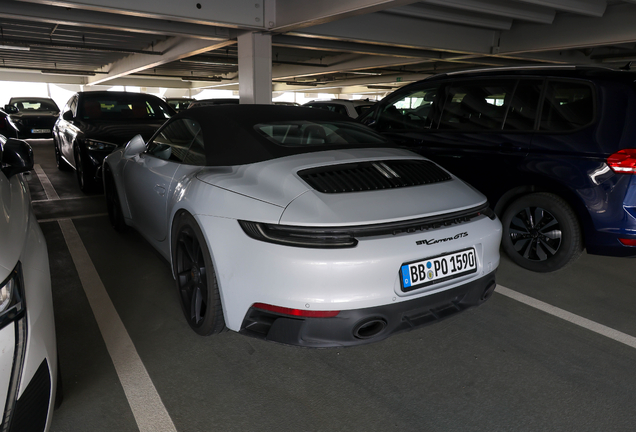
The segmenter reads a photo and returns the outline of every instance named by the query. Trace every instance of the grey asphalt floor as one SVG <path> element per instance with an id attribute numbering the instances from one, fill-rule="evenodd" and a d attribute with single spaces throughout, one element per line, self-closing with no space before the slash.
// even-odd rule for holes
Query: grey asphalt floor
<path id="1" fill-rule="evenodd" d="M 63 376 L 64 402 L 54 415 L 51 431 L 146 432 L 138 424 L 79 278 L 57 218 L 70 218 L 169 416 L 178 432 L 224 431 L 633 431 L 636 423 L 636 345 L 629 344 L 636 335 L 636 260 L 585 255 L 567 269 L 551 274 L 536 274 L 520 269 L 503 257 L 498 274 L 499 285 L 620 334 L 624 342 L 609 338 L 591 328 L 545 312 L 497 292 L 484 305 L 429 326 L 395 336 L 378 343 L 349 348 L 307 349 L 270 343 L 227 332 L 211 337 L 199 337 L 190 330 L 182 315 L 169 266 L 133 229 L 118 235 L 109 225 L 102 194 L 85 196 L 78 189 L 73 172 L 60 172 L 55 167 L 51 141 L 32 142 L 36 159 L 61 199 L 48 200 L 37 175 L 29 183 L 49 249 L 60 362 Z"/>

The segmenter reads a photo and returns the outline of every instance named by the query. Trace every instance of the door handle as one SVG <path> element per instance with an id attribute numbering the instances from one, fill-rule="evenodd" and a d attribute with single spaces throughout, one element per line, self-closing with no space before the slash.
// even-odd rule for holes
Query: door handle
<path id="1" fill-rule="evenodd" d="M 154 188 L 157 193 L 161 196 L 164 196 L 166 191 L 164 187 L 158 184 L 154 186 Z"/>

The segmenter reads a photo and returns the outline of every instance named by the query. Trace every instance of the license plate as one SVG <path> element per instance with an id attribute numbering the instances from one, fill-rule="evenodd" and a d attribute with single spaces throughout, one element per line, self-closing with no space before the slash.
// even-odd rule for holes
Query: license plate
<path id="1" fill-rule="evenodd" d="M 474 248 L 466 249 L 413 262 L 402 265 L 400 272 L 401 278 L 402 291 L 409 291 L 469 274 L 477 271 L 476 253 Z"/>
<path id="2" fill-rule="evenodd" d="M 49 129 L 33 129 L 32 128 L 31 133 L 38 134 L 45 133 L 49 133 L 52 131 Z"/>

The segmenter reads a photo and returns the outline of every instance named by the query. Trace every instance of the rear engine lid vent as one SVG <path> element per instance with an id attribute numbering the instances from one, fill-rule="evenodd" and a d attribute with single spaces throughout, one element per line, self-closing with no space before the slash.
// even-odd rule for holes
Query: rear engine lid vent
<path id="1" fill-rule="evenodd" d="M 423 160 L 389 160 L 387 161 L 374 161 L 327 166 L 299 171 L 298 175 L 315 190 L 325 193 L 343 193 L 378 190 L 422 185 L 443 182 L 451 179 L 450 175 L 431 161 Z"/>

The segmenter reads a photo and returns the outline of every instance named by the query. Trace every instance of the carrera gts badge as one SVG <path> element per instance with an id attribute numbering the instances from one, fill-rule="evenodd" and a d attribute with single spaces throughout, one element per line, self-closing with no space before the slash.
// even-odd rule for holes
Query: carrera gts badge
<path id="1" fill-rule="evenodd" d="M 458 234 L 453 237 L 449 237 L 440 239 L 432 239 L 420 240 L 416 241 L 417 246 L 418 245 L 429 245 L 446 242 L 465 237 L 469 236 L 467 232 L 463 232 Z"/>

